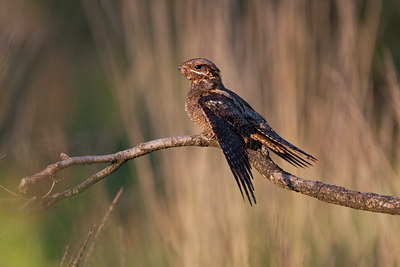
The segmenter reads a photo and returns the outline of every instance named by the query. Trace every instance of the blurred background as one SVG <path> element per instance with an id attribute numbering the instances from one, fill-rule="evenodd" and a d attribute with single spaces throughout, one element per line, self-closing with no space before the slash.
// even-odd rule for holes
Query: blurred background
<path id="1" fill-rule="evenodd" d="M 176 70 L 179 64 L 190 58 L 203 57 L 210 59 L 221 69 L 225 86 L 239 94 L 259 112 L 281 136 L 319 159 L 315 167 L 298 169 L 273 157 L 283 169 L 301 177 L 338 185 L 357 190 L 400 196 L 399 142 L 400 104 L 399 72 L 400 68 L 400 1 L 378 0 L 353 1 L 287 0 L 231 1 L 157 0 L 83 0 L 54 1 L 4 0 L 0 2 L 0 155 L 0 184 L 15 192 L 21 178 L 36 173 L 48 164 L 59 160 L 61 151 L 73 156 L 113 153 L 145 141 L 170 136 L 199 133 L 200 129 L 191 122 L 183 109 L 189 82 Z M 400 266 L 400 222 L 398 217 L 359 211 L 332 205 L 273 186 L 255 172 L 257 205 L 251 207 L 243 201 L 221 151 L 214 148 L 185 147 L 156 152 L 128 162 L 115 173 L 76 197 L 59 202 L 48 211 L 32 214 L 20 210 L 21 202 L 4 189 L 0 189 L 0 266 L 58 266 L 68 245 L 67 260 L 77 255 L 90 228 L 101 220 L 119 188 L 123 185 L 125 190 L 116 206 L 104 231 L 96 241 L 88 240 L 95 248 L 80 261 L 83 266 L 263 266 Z M 54 192 L 76 185 L 102 166 L 79 166 L 61 172 Z M 27 196 L 42 195 L 49 190 L 50 180 L 34 186 Z"/>

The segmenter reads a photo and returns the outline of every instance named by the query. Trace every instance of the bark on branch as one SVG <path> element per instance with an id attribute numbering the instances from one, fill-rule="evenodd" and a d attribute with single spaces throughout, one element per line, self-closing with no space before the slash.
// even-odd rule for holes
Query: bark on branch
<path id="1" fill-rule="evenodd" d="M 82 192 L 97 182 L 114 172 L 128 160 L 142 156 L 157 150 L 178 147 L 189 146 L 212 147 L 219 147 L 216 141 L 208 139 L 201 135 L 187 135 L 158 139 L 143 143 L 129 149 L 112 154 L 104 155 L 92 156 L 70 157 L 63 153 L 61 155 L 62 160 L 58 162 L 48 165 L 45 169 L 35 175 L 23 178 L 20 183 L 19 188 L 20 192 L 26 192 L 30 186 L 44 179 L 52 179 L 54 186 L 57 172 L 74 165 L 81 165 L 101 163 L 111 163 L 107 167 L 89 177 L 81 183 L 74 187 L 61 192 L 52 193 L 52 188 L 46 195 L 42 197 L 42 207 L 47 208 L 51 206 L 59 200 L 73 196 Z M 269 182 L 283 188 L 316 198 L 322 201 L 355 209 L 396 215 L 400 215 L 400 198 L 391 196 L 380 195 L 375 193 L 360 192 L 347 189 L 343 187 L 323 183 L 319 181 L 314 181 L 302 179 L 284 171 L 273 162 L 270 158 L 267 150 L 260 149 L 255 150 L 248 148 L 250 162 Z"/>

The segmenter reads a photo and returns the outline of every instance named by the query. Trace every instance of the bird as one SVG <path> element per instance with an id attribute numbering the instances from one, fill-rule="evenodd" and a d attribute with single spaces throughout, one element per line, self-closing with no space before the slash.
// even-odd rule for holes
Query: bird
<path id="1" fill-rule="evenodd" d="M 185 108 L 186 112 L 191 120 L 202 128 L 202 133 L 208 138 L 216 140 L 222 150 L 224 155 L 238 186 L 243 199 L 245 199 L 242 191 L 244 191 L 251 206 L 253 200 L 256 205 L 256 199 L 254 193 L 254 186 L 252 182 L 253 176 L 249 159 L 247 148 L 252 147 L 261 147 L 273 152 L 284 160 L 297 167 L 303 167 L 312 166 L 312 163 L 317 162 L 316 158 L 293 145 L 281 137 L 271 128 L 266 120 L 258 113 L 243 99 L 235 93 L 225 88 L 221 76 L 220 71 L 216 65 L 209 60 L 204 58 L 193 58 L 182 63 L 178 68 L 183 75 L 190 81 L 190 88 L 186 97 Z"/>

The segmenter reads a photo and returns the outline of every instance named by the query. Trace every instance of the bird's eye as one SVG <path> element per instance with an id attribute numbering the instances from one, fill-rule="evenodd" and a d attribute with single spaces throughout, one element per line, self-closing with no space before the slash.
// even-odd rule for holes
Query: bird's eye
<path id="1" fill-rule="evenodd" d="M 195 69 L 201 69 L 201 65 L 195 65 Z"/>

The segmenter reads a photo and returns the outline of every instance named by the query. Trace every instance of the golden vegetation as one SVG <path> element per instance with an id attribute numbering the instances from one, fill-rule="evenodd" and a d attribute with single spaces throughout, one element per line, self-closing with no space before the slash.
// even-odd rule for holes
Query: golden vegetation
<path id="1" fill-rule="evenodd" d="M 19 178 L 35 172 L 56 159 L 61 151 L 73 155 L 109 153 L 151 139 L 199 132 L 184 112 L 184 102 L 189 83 L 177 72 L 177 66 L 186 59 L 197 57 L 209 58 L 219 66 L 226 87 L 238 93 L 260 113 L 281 136 L 318 158 L 319 162 L 314 168 L 297 169 L 275 158 L 282 168 L 301 177 L 319 180 L 357 190 L 400 196 L 399 155 L 400 90 L 390 49 L 379 42 L 382 17 L 381 1 L 232 1 L 122 1 L 117 2 L 87 0 L 82 3 L 66 4 L 63 13 L 54 12 L 52 4 L 34 6 L 20 0 L 6 11 L 4 3 L 0 4 L 2 32 L 0 82 L 0 155 L 8 154 L 0 163 L 2 185 L 16 188 Z M 76 254 L 91 226 L 100 220 L 120 185 L 125 184 L 125 192 L 88 262 L 104 265 L 119 263 L 121 251 L 126 251 L 126 265 L 161 266 L 332 266 L 399 265 L 400 227 L 397 217 L 356 211 L 331 205 L 271 186 L 255 173 L 257 205 L 251 208 L 242 199 L 221 151 L 209 148 L 181 148 L 157 152 L 129 163 L 126 167 L 77 198 L 60 203 L 47 212 L 22 219 L 10 211 L 0 216 L 0 265 L 38 265 L 61 262 L 66 244 Z M 78 182 L 85 177 L 85 168 L 72 172 L 74 180 L 62 180 L 56 187 Z M 31 261 L 20 259 L 28 250 Z M 6 191 L 1 198 L 10 197 Z M 45 193 L 48 185 L 42 185 Z"/>

